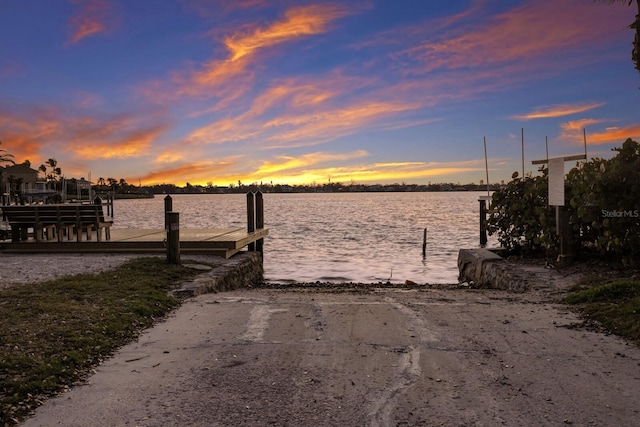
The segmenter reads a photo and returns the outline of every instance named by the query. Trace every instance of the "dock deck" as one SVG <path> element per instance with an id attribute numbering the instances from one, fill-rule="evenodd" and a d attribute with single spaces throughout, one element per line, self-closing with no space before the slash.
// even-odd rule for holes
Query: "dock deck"
<path id="1" fill-rule="evenodd" d="M 0 240 L 0 252 L 9 253 L 106 253 L 110 252 L 157 253 L 166 252 L 166 242 L 167 232 L 163 229 L 115 229 L 111 229 L 111 239 L 98 242 L 94 231 L 92 238 L 81 242 L 73 241 L 67 241 L 59 242 L 55 240 L 37 242 L 32 239 L 18 242 L 4 241 Z M 211 229 L 180 229 L 180 251 L 186 253 L 204 253 L 229 258 L 250 244 L 262 239 L 268 235 L 269 229 L 263 228 L 250 232 L 241 228 L 213 228 Z"/>

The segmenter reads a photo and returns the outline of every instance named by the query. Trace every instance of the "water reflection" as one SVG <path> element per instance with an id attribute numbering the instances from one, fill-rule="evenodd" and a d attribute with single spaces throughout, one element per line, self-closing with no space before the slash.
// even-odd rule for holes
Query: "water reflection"
<path id="1" fill-rule="evenodd" d="M 478 212 L 478 196 L 483 193 L 467 192 L 445 192 L 441 193 L 342 193 L 320 194 L 265 194 L 265 226 L 271 230 L 265 242 L 265 278 L 271 281 L 288 283 L 292 281 L 303 282 L 327 281 L 334 282 L 373 282 L 386 281 L 390 278 L 392 283 L 401 283 L 408 280 L 418 283 L 457 283 L 457 255 L 460 248 L 479 247 Z M 246 196 L 240 195 L 173 195 L 173 210 L 179 212 L 181 228 L 246 227 Z M 115 228 L 162 228 L 164 223 L 164 198 L 160 196 L 153 199 L 115 201 Z M 428 230 L 427 236 L 426 257 L 422 255 L 423 233 L 425 226 Z M 496 246 L 490 235 L 489 246 Z"/>

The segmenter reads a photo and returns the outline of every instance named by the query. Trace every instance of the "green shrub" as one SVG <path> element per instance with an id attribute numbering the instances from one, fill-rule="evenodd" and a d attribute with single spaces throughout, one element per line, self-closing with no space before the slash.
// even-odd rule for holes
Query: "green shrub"
<path id="1" fill-rule="evenodd" d="M 490 208 L 491 212 L 488 220 L 487 229 L 489 234 L 497 234 L 498 240 L 502 246 L 512 252 L 526 252 L 553 251 L 557 245 L 557 238 L 554 233 L 555 227 L 555 211 L 548 207 L 548 191 L 547 170 L 543 169 L 543 175 L 534 177 L 530 176 L 518 177 L 517 172 L 513 174 L 513 179 L 502 189 L 493 193 Z"/>
<path id="2" fill-rule="evenodd" d="M 620 148 L 613 148 L 618 154 L 609 160 L 595 158 L 587 162 L 581 162 L 568 173 L 565 180 L 565 203 L 564 210 L 569 219 L 570 230 L 568 243 L 572 246 L 574 253 L 589 251 L 618 260 L 627 265 L 636 261 L 640 252 L 640 144 L 628 138 Z M 541 252 L 549 256 L 559 252 L 559 240 L 555 233 L 556 226 L 555 209 L 548 206 L 548 172 L 544 167 L 540 176 L 517 177 L 517 172 L 507 185 L 493 194 L 490 208 L 492 212 L 488 219 L 487 229 L 490 234 L 496 234 L 501 245 L 512 252 Z"/>

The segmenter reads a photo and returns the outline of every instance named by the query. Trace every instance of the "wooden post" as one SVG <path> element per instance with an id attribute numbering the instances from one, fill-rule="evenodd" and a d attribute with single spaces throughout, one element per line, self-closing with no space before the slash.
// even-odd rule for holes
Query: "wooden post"
<path id="1" fill-rule="evenodd" d="M 488 241 L 487 236 L 487 228 L 486 230 L 487 217 L 486 219 L 487 214 L 486 199 L 479 199 L 480 215 L 480 246 L 485 247 Z"/>
<path id="2" fill-rule="evenodd" d="M 249 192 L 246 194 L 247 202 L 247 232 L 251 233 L 255 232 L 256 226 L 255 203 L 255 197 L 253 192 Z M 253 242 L 248 245 L 248 251 L 255 251 L 255 242 Z"/>
<path id="3" fill-rule="evenodd" d="M 564 166 L 558 166 L 559 160 L 564 162 L 578 160 L 587 160 L 586 147 L 586 132 L 585 135 L 585 154 L 581 155 L 565 156 L 561 158 L 548 159 L 548 144 L 547 147 L 547 159 L 531 161 L 533 165 L 540 164 L 548 164 L 549 168 L 548 180 L 549 196 L 549 206 L 556 206 L 556 232 L 560 240 L 560 253 L 558 257 L 558 262 L 562 265 L 566 265 L 571 262 L 572 257 L 571 250 L 569 243 L 571 232 L 571 227 L 570 220 L 566 212 L 563 208 L 565 204 L 564 181 L 565 177 L 564 170 Z"/>
<path id="4" fill-rule="evenodd" d="M 114 201 L 115 195 L 114 197 L 114 192 L 110 192 L 112 193 L 108 193 L 108 204 L 107 215 L 111 217 L 112 218 L 114 218 Z"/>
<path id="5" fill-rule="evenodd" d="M 561 206 L 556 206 L 556 219 L 557 229 L 556 229 L 560 242 L 560 252 L 558 259 L 559 264 L 563 266 L 568 266 L 572 260 L 571 248 L 569 243 L 570 235 L 570 225 L 568 216 L 566 210 Z"/>
<path id="6" fill-rule="evenodd" d="M 256 229 L 264 229 L 264 211 L 263 192 L 259 191 L 255 193 L 255 213 Z M 263 256 L 264 239 L 262 238 L 256 241 L 256 250 Z"/>
<path id="7" fill-rule="evenodd" d="M 169 226 L 169 220 L 168 213 L 172 211 L 173 210 L 172 205 L 172 199 L 170 195 L 167 195 L 164 200 L 164 204 L 165 220 L 164 226 L 165 230 L 168 230 Z"/>
<path id="8" fill-rule="evenodd" d="M 172 264 L 180 264 L 180 251 L 179 228 L 179 212 L 167 212 L 166 218 L 168 218 L 167 237 L 167 261 Z"/>
<path id="9" fill-rule="evenodd" d="M 424 228 L 423 234 L 423 238 L 422 253 L 424 259 L 426 256 L 427 237 L 427 228 Z"/>

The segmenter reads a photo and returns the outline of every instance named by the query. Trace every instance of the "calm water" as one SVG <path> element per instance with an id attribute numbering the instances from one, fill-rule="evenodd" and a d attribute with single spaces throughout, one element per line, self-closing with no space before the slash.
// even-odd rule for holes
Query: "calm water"
<path id="1" fill-rule="evenodd" d="M 442 193 L 352 193 L 320 194 L 264 194 L 265 226 L 271 230 L 265 242 L 265 279 L 275 282 L 312 282 L 316 281 L 349 282 L 374 282 L 390 280 L 395 283 L 411 280 L 418 283 L 457 283 L 457 257 L 459 248 L 479 247 L 478 226 L 478 196 L 486 194 L 478 192 L 446 192 Z M 174 211 L 180 212 L 180 228 L 246 227 L 246 195 L 172 195 Z M 158 196 L 153 199 L 115 201 L 115 228 L 162 228 L 164 223 L 164 196 Z M 426 259 L 422 257 L 423 228 L 428 228 Z"/>

